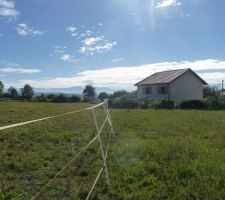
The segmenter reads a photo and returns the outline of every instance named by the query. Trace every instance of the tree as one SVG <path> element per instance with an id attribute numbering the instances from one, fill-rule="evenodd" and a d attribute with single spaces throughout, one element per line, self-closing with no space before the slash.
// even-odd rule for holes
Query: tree
<path id="1" fill-rule="evenodd" d="M 8 93 L 11 98 L 15 98 L 19 95 L 18 94 L 17 90 L 13 87 L 12 86 L 8 89 Z"/>
<path id="2" fill-rule="evenodd" d="M 4 85 L 2 81 L 0 81 L 0 96 L 2 94 L 4 89 Z"/>
<path id="3" fill-rule="evenodd" d="M 83 96 L 86 97 L 95 97 L 95 88 L 91 85 L 86 85 L 84 90 L 83 91 Z"/>
<path id="4" fill-rule="evenodd" d="M 105 92 L 101 92 L 98 96 L 98 97 L 102 102 L 105 98 L 106 99 L 110 96 Z"/>
<path id="5" fill-rule="evenodd" d="M 25 84 L 23 89 L 22 90 L 22 97 L 27 99 L 31 99 L 33 97 L 34 93 L 33 89 L 29 84 Z"/>
<path id="6" fill-rule="evenodd" d="M 110 96 L 113 98 L 121 97 L 125 96 L 129 94 L 130 93 L 124 90 L 118 90 L 120 91 L 116 91 Z"/>
<path id="7" fill-rule="evenodd" d="M 215 98 L 220 96 L 220 90 L 219 92 L 218 88 L 209 86 L 205 86 L 203 89 L 203 94 L 204 98 L 212 97 Z"/>

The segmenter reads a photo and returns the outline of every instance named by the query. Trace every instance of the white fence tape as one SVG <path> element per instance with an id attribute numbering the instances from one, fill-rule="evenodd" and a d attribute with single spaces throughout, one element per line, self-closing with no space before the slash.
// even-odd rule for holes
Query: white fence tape
<path id="1" fill-rule="evenodd" d="M 86 200 L 88 200 L 90 197 L 94 188 L 95 187 L 102 172 L 104 167 L 102 167 L 99 172 L 92 186 L 90 191 L 89 192 L 87 198 L 86 196 Z"/>
<path id="2" fill-rule="evenodd" d="M 48 186 L 49 185 L 68 167 L 74 160 L 75 162 L 75 159 L 89 147 L 97 138 L 97 136 L 95 136 L 83 149 L 79 152 L 65 165 L 64 166 L 50 181 L 46 184 L 45 185 L 40 191 L 31 198 L 31 200 L 33 200 L 41 194 L 41 192 L 43 192 Z"/>
<path id="3" fill-rule="evenodd" d="M 96 185 L 103 170 L 104 168 L 105 170 L 106 180 L 107 184 L 109 184 L 109 180 L 108 171 L 106 163 L 111 136 L 113 133 L 113 137 L 115 135 L 108 106 L 108 100 L 105 100 L 105 101 L 101 103 L 94 106 L 74 111 L 56 115 L 48 117 L 38 119 L 19 123 L 14 124 L 0 127 L 0 130 L 4 130 L 28 124 L 46 120 L 63 116 L 81 112 L 84 111 L 91 110 L 93 115 L 93 119 L 95 124 L 96 131 L 97 133 L 95 137 L 84 147 L 67 163 L 63 166 L 61 170 L 46 184 L 30 199 L 32 200 L 36 199 L 58 176 L 81 154 L 82 153 L 98 138 L 101 150 L 103 164 L 86 198 L 86 200 L 88 200 L 89 199 Z M 101 137 L 101 133 L 107 122 L 108 122 L 109 125 L 111 130 L 110 131 L 106 149 L 104 153 L 104 151 L 102 142 Z M 96 108 L 101 106 L 103 106 L 104 111 L 106 116 L 100 128 L 99 128 L 94 110 Z"/>
<path id="4" fill-rule="evenodd" d="M 65 113 L 52 116 L 38 119 L 24 122 L 14 124 L 0 127 L 0 131 L 3 130 L 12 128 L 25 125 L 28 124 L 37 122 L 50 119 L 59 117 L 72 114 L 77 113 L 84 111 L 91 110 L 102 105 L 104 105 L 105 102 L 103 102 L 99 104 L 94 106 L 78 110 Z"/>

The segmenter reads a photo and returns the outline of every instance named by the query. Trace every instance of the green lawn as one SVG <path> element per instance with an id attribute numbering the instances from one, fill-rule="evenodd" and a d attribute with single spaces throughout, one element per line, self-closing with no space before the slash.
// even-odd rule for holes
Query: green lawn
<path id="1" fill-rule="evenodd" d="M 112 110 L 112 115 L 116 136 L 111 143 L 107 162 L 109 167 L 110 187 L 106 188 L 104 173 L 102 175 L 90 199 L 106 200 L 111 199 L 120 200 L 124 199 L 128 200 L 167 199 L 225 199 L 225 112 L 202 111 L 160 110 L 137 110 Z M 0 132 L 0 199 L 29 199 L 37 192 L 86 144 L 93 138 L 96 134 L 91 112 L 89 111 L 31 124 Z M 52 199 L 85 199 L 98 172 L 102 165 L 101 154 L 97 140 L 88 150 L 76 159 L 55 181 L 51 183 L 37 199 L 43 200 Z M 73 104 L 21 103 L 5 102 L 0 104 L 0 126 L 74 110 L 88 106 L 87 104 Z M 106 127 L 102 134 L 105 149 L 110 127 Z M 96 112 L 99 125 L 103 120 L 103 110 L 98 109 Z"/>

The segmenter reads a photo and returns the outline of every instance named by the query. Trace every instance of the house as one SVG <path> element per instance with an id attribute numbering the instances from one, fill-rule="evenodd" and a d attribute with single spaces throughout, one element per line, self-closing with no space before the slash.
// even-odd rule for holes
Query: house
<path id="1" fill-rule="evenodd" d="M 169 100 L 173 100 L 176 104 L 184 100 L 199 99 L 203 99 L 203 86 L 208 84 L 194 72 L 189 68 L 186 69 L 183 69 L 167 71 L 159 72 L 154 74 L 135 84 L 137 87 L 137 98 L 139 102 L 146 100 L 163 100 L 161 99 Z"/>

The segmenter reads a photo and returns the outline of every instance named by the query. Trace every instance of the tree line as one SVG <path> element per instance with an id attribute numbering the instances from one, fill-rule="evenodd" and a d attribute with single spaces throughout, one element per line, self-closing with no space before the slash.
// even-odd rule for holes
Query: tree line
<path id="1" fill-rule="evenodd" d="M 26 100 L 36 102 L 53 102 L 57 103 L 62 102 L 80 102 L 81 100 L 82 99 L 78 96 L 74 95 L 56 94 L 43 94 L 35 95 L 35 93 L 33 89 L 29 84 L 25 84 L 24 87 L 18 90 L 15 87 L 11 86 L 6 90 L 5 89 L 4 91 L 5 87 L 2 81 L 0 81 L 0 98 L 6 99 L 21 100 Z"/>
<path id="2" fill-rule="evenodd" d="M 14 88 L 16 87 L 11 86 L 7 89 L 5 89 L 5 87 L 2 81 L 0 81 L 0 98 L 6 99 L 23 100 L 27 100 L 37 102 L 53 102 L 57 103 L 64 102 L 72 103 L 73 102 L 82 102 L 102 101 L 105 99 L 110 99 L 110 103 L 113 104 L 113 101 L 117 99 L 124 98 L 127 105 L 127 99 L 133 94 L 123 90 L 115 91 L 115 92 L 111 94 L 104 92 L 102 92 L 98 94 L 96 92 L 96 88 L 92 85 L 89 84 L 85 86 L 85 87 L 82 93 L 82 99 L 81 97 L 76 95 L 56 94 L 35 94 L 33 89 L 30 84 L 25 84 L 23 88 L 19 89 Z"/>
<path id="3" fill-rule="evenodd" d="M 18 91 L 15 87 L 11 86 L 7 89 L 7 92 L 4 92 L 4 85 L 2 81 L 0 81 L 0 97 L 7 98 L 17 99 L 15 98 L 31 99 L 34 95 L 34 93 L 33 89 L 29 84 L 25 84 L 23 88 L 20 89 L 20 92 L 18 92 Z"/>
<path id="4" fill-rule="evenodd" d="M 167 109 L 174 108 L 174 102 L 166 100 L 159 100 L 152 102 L 147 101 L 140 105 L 137 101 L 135 92 L 128 92 L 124 90 L 115 91 L 115 92 L 111 94 L 104 92 L 102 92 L 97 95 L 96 90 L 94 86 L 90 84 L 86 85 L 82 93 L 82 98 L 76 95 L 56 94 L 43 94 L 35 95 L 33 88 L 29 84 L 25 84 L 23 88 L 18 91 L 13 86 L 9 87 L 4 93 L 4 85 L 0 80 L 0 97 L 13 99 L 34 101 L 35 102 L 50 102 L 59 103 L 64 102 L 64 103 L 87 102 L 93 102 L 97 103 L 98 101 L 102 101 L 105 99 L 109 99 L 109 106 L 115 108 L 139 108 L 137 107 L 146 108 L 154 108 L 158 109 L 162 108 Z M 209 109 L 213 110 L 218 109 L 225 109 L 225 99 L 220 90 L 216 87 L 206 86 L 203 91 L 204 100 L 194 100 L 184 101 L 180 103 L 179 108 L 186 109 Z"/>

